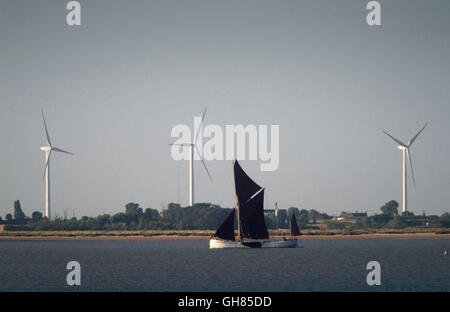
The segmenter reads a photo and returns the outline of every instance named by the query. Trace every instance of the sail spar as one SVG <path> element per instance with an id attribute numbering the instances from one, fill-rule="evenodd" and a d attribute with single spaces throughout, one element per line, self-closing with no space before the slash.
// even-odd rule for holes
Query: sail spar
<path id="1" fill-rule="evenodd" d="M 261 239 L 268 239 L 269 237 L 266 225 L 264 219 L 264 210 L 263 206 L 264 198 L 264 189 L 253 181 L 243 170 L 237 161 L 234 162 L 234 168 L 235 188 L 237 200 L 239 224 L 240 238 Z"/>

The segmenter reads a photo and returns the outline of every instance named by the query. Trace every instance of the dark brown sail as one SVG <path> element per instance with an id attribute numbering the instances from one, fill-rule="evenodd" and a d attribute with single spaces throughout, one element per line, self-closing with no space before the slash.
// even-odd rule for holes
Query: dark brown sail
<path id="1" fill-rule="evenodd" d="M 301 235 L 295 216 L 295 213 L 293 213 L 291 218 L 290 225 L 290 232 L 291 236 L 297 236 Z"/>
<path id="2" fill-rule="evenodd" d="M 216 237 L 227 240 L 235 240 L 234 229 L 235 209 L 232 210 L 232 211 L 224 221 L 220 227 L 218 229 L 214 235 L 214 237 Z"/>
<path id="3" fill-rule="evenodd" d="M 234 165 L 234 172 L 235 184 L 236 194 L 238 198 L 240 205 L 244 205 L 250 198 L 260 190 L 261 190 L 261 186 L 257 184 L 245 173 L 239 164 L 237 160 L 235 160 Z"/>
<path id="4" fill-rule="evenodd" d="M 264 219 L 263 200 L 264 202 L 264 190 L 249 177 L 242 169 L 237 161 L 235 161 L 234 166 L 235 188 L 236 192 L 238 211 L 240 239 L 246 238 L 253 239 L 268 239 L 269 237 L 266 225 Z"/>
<path id="5" fill-rule="evenodd" d="M 264 197 L 264 189 L 259 192 L 251 199 L 245 204 L 239 207 L 240 211 L 241 227 L 241 234 L 242 238 L 259 239 L 268 239 L 269 237 L 266 225 L 264 219 L 263 203 Z"/>

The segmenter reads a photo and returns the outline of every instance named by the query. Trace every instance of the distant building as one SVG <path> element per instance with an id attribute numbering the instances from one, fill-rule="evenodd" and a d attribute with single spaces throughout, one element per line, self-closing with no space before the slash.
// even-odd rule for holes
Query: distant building
<path id="1" fill-rule="evenodd" d="M 354 212 L 356 213 L 347 212 L 343 211 L 339 216 L 333 218 L 332 220 L 337 221 L 355 220 L 356 219 L 360 217 L 367 217 L 367 212 L 362 213 L 358 213 L 358 211 Z"/>
<path id="2" fill-rule="evenodd" d="M 274 209 L 268 209 L 264 210 L 264 216 L 267 217 L 275 218 L 276 216 L 276 210 Z"/>
<path id="3" fill-rule="evenodd" d="M 288 226 L 287 214 L 287 210 L 285 209 L 278 209 L 278 207 L 275 208 L 277 209 L 265 209 L 264 212 L 264 217 L 270 218 L 273 221 L 276 228 L 286 228 L 286 226 Z"/>

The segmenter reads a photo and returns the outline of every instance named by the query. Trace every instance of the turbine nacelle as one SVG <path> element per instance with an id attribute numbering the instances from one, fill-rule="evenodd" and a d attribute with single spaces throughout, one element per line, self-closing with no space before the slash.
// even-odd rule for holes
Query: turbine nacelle
<path id="1" fill-rule="evenodd" d="M 48 150 L 48 153 L 51 149 L 51 146 L 43 146 L 39 148 L 41 149 L 39 150 L 47 152 Z"/>
<path id="2" fill-rule="evenodd" d="M 400 145 L 399 147 L 398 145 L 398 149 L 404 151 L 402 150 L 407 150 L 407 147 L 403 146 Z"/>

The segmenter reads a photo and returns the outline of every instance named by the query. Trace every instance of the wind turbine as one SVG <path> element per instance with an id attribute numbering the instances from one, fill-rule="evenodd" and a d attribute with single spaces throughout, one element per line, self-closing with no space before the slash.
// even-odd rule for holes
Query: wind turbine
<path id="1" fill-rule="evenodd" d="M 194 166 L 193 162 L 194 158 L 194 149 L 200 158 L 208 176 L 212 183 L 212 178 L 202 157 L 197 148 L 196 143 L 198 136 L 200 132 L 207 108 L 205 107 L 199 126 L 195 134 L 190 143 L 174 144 L 168 144 L 174 146 L 184 146 L 182 147 L 188 146 L 190 150 L 190 161 L 189 178 L 190 176 L 189 183 L 189 206 L 193 207 L 194 201 Z"/>
<path id="2" fill-rule="evenodd" d="M 50 139 L 48 132 L 46 123 L 43 111 L 42 110 L 42 115 L 45 131 L 47 143 L 46 147 L 45 145 L 39 148 L 46 153 L 46 162 L 44 170 L 44 175 L 46 183 L 46 217 L 50 220 L 51 217 L 50 212 L 50 156 L 52 151 L 64 153 L 72 155 L 74 155 L 73 153 L 60 149 L 52 145 Z"/>
<path id="3" fill-rule="evenodd" d="M 411 174 L 414 185 L 414 187 L 416 186 L 411 156 L 409 151 L 410 147 L 420 134 L 425 128 L 428 124 L 427 122 L 416 135 L 406 144 L 399 140 L 394 137 L 385 131 L 382 131 L 397 143 L 399 144 L 398 149 L 402 151 L 402 165 L 403 171 L 402 175 L 403 187 L 403 192 L 402 197 L 403 195 L 403 203 L 402 211 L 404 214 L 407 210 L 407 175 L 406 162 L 407 162 L 406 158 L 408 158 L 410 165 Z"/>

